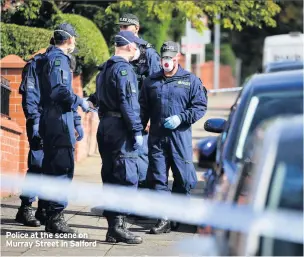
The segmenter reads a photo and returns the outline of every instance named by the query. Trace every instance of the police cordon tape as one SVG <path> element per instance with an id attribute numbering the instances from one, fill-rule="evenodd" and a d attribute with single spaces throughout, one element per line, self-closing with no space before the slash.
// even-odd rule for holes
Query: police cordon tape
<path id="1" fill-rule="evenodd" d="M 243 87 L 235 87 L 233 88 L 228 88 L 216 89 L 212 89 L 208 90 L 208 93 L 221 93 L 230 92 L 234 92 L 241 91 Z"/>
<path id="2" fill-rule="evenodd" d="M 71 182 L 50 177 L 33 175 L 27 175 L 25 180 L 23 176 L 3 174 L 1 176 L 1 192 L 12 192 L 23 189 L 23 195 L 34 194 L 45 200 L 61 201 L 68 197 L 70 203 L 87 206 L 99 206 L 105 209 L 110 210 L 146 216 L 153 218 L 160 218 L 165 217 L 173 221 L 194 225 L 209 225 L 216 228 L 247 233 L 253 231 L 260 236 L 274 237 L 278 239 L 300 243 L 303 243 L 303 212 L 273 211 L 254 212 L 249 206 L 238 206 L 227 203 L 218 202 L 179 195 L 167 193 L 161 193 L 150 190 L 138 190 L 134 188 L 110 185 L 100 185 L 93 183 L 87 183 L 75 181 Z"/>

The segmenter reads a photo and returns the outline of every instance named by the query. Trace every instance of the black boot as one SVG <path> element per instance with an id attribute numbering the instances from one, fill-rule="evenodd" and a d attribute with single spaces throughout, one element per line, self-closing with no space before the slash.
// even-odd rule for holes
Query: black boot
<path id="1" fill-rule="evenodd" d="M 161 219 L 157 221 L 156 225 L 152 228 L 151 227 L 150 234 L 154 234 L 169 233 L 171 231 L 171 227 L 170 222 L 169 220 Z"/>
<path id="2" fill-rule="evenodd" d="M 29 205 L 21 205 L 21 206 L 18 210 L 15 220 L 20 223 L 24 224 L 26 226 L 35 227 L 39 227 L 41 224 L 39 220 L 38 220 L 34 217 L 32 207 Z"/>
<path id="3" fill-rule="evenodd" d="M 47 217 L 46 210 L 42 208 L 38 208 L 35 214 L 35 218 L 40 221 L 41 225 L 45 225 L 47 220 Z"/>
<path id="4" fill-rule="evenodd" d="M 172 222 L 171 220 L 171 230 L 173 231 L 177 231 L 180 226 L 180 223 L 178 222 Z"/>
<path id="5" fill-rule="evenodd" d="M 140 236 L 137 236 L 132 233 L 126 228 L 125 229 L 124 217 L 122 216 L 117 216 L 115 217 L 108 217 L 109 228 L 106 237 L 106 242 L 113 243 L 123 242 L 129 244 L 141 244 L 143 240 Z"/>
<path id="6" fill-rule="evenodd" d="M 77 232 L 76 231 L 69 227 L 64 218 L 63 212 L 61 212 L 53 215 L 48 219 L 46 223 L 45 230 L 46 232 L 57 233 L 69 233 L 73 234 Z"/>

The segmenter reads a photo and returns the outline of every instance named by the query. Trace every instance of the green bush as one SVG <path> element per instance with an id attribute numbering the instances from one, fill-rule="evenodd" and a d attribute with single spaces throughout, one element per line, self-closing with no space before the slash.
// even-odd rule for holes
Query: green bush
<path id="1" fill-rule="evenodd" d="M 89 82 L 97 70 L 97 66 L 106 61 L 109 57 L 109 52 L 108 47 L 105 41 L 103 36 L 96 25 L 90 20 L 86 18 L 79 15 L 73 14 L 61 14 L 53 17 L 54 27 L 59 24 L 65 22 L 72 24 L 75 28 L 79 36 L 76 40 L 79 51 L 77 55 L 77 62 L 81 65 L 83 69 L 83 73 L 84 85 Z"/>
<path id="2" fill-rule="evenodd" d="M 97 26 L 102 33 L 107 43 L 114 43 L 114 38 L 115 34 L 119 31 L 119 26 L 115 24 L 117 23 L 119 17 L 118 13 L 116 13 L 106 14 L 104 8 L 99 6 L 86 4 L 76 4 L 73 9 L 73 12 L 80 15 L 92 20 Z"/>
<path id="3" fill-rule="evenodd" d="M 49 42 L 53 32 L 45 29 L 31 27 L 23 26 L 12 24 L 6 24 L 1 22 L 1 53 L 2 57 L 6 56 L 10 54 L 15 54 L 26 60 L 32 55 L 41 49 L 49 46 Z"/>

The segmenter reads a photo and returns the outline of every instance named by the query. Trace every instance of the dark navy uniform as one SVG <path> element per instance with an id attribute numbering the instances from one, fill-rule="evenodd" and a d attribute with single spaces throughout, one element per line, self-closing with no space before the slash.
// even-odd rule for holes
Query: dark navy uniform
<path id="1" fill-rule="evenodd" d="M 132 66 L 127 60 L 132 55 L 138 39 L 131 31 L 118 32 L 115 38 L 116 47 L 128 47 L 116 49 L 117 53 L 121 53 L 127 56 L 125 57 L 114 55 L 102 66 L 101 71 L 98 75 L 96 81 L 96 92 L 92 98 L 99 107 L 99 113 L 100 121 L 97 134 L 97 138 L 99 150 L 102 160 L 102 179 L 104 183 L 113 184 L 137 188 L 138 184 L 138 174 L 139 168 L 138 164 L 139 148 L 142 146 L 143 140 L 142 134 L 143 128 L 140 117 L 140 108 L 138 100 L 138 89 L 137 78 Z M 102 214 L 107 218 L 109 228 L 106 237 L 106 242 L 125 242 L 131 244 L 138 244 L 142 242 L 141 238 L 133 234 L 126 228 L 125 221 L 125 217 L 122 213 L 105 210 Z"/>
<path id="2" fill-rule="evenodd" d="M 144 127 L 150 118 L 151 123 L 149 141 L 149 167 L 147 179 L 151 188 L 162 191 L 169 191 L 168 182 L 168 173 L 170 168 L 172 169 L 174 180 L 172 192 L 187 194 L 194 188 L 197 182 L 196 174 L 192 160 L 192 136 L 191 125 L 201 118 L 205 114 L 207 105 L 206 92 L 200 80 L 194 75 L 179 67 L 177 73 L 172 77 L 165 77 L 163 70 L 147 78 L 144 82 L 140 97 L 141 115 Z M 164 127 L 165 119 L 176 114 L 182 122 L 176 129 L 170 130 Z"/>
<path id="3" fill-rule="evenodd" d="M 72 74 L 70 70 L 70 61 L 68 56 L 64 54 L 62 50 L 55 47 L 48 55 L 48 61 L 44 68 L 43 85 L 41 95 L 43 106 L 43 114 L 40 123 L 40 133 L 44 142 L 44 149 L 45 157 L 43 163 L 43 168 L 46 175 L 55 176 L 58 178 L 72 180 L 74 172 L 74 147 L 76 142 L 75 135 L 75 129 L 76 125 L 80 125 L 80 117 L 76 111 L 82 100 L 73 93 L 72 84 Z M 49 202 L 49 215 L 56 213 L 62 212 L 67 205 L 67 201 L 61 202 L 52 202 Z"/>
<path id="4" fill-rule="evenodd" d="M 152 45 L 145 41 L 141 39 L 143 43 L 139 44 L 140 54 L 141 52 L 139 59 L 130 63 L 133 65 L 135 73 L 137 74 L 138 86 L 139 84 L 139 91 L 145 78 L 155 73 L 159 72 L 161 69 L 160 61 L 160 57 L 156 51 L 152 46 Z M 139 185 L 145 187 L 146 182 L 146 178 L 148 166 L 148 133 L 144 131 L 144 144 L 142 148 L 140 153 L 139 164 Z"/>
<path id="5" fill-rule="evenodd" d="M 107 82 L 100 85 L 97 77 L 97 95 L 99 110 L 100 122 L 97 135 L 98 144 L 103 163 L 102 174 L 103 182 L 124 185 L 137 186 L 138 180 L 138 151 L 134 147 L 134 136 L 142 133 L 143 128 L 141 124 L 140 115 L 140 109 L 138 101 L 138 89 L 136 77 L 131 64 L 121 57 L 113 56 L 104 65 L 103 70 L 100 74 L 100 79 Z"/>
<path id="6" fill-rule="evenodd" d="M 40 91 L 41 84 L 39 79 L 41 76 L 43 67 L 47 59 L 46 57 L 49 51 L 53 50 L 53 45 L 46 50 L 46 53 L 35 55 L 25 66 L 22 73 L 22 81 L 18 92 L 22 95 L 22 106 L 26 120 L 26 131 L 29 144 L 28 163 L 28 168 L 26 176 L 30 175 L 43 176 L 42 162 L 44 157 L 43 146 L 43 142 L 38 132 L 39 130 L 39 123 L 42 110 Z M 21 205 L 16 216 L 16 221 L 28 226 L 40 226 L 40 224 L 44 224 L 46 220 L 46 212 L 45 210 L 47 203 L 38 196 L 38 209 L 35 214 L 35 218 L 32 212 L 31 205 L 36 199 L 36 194 L 32 192 L 23 190 L 20 196 L 21 201 Z"/>

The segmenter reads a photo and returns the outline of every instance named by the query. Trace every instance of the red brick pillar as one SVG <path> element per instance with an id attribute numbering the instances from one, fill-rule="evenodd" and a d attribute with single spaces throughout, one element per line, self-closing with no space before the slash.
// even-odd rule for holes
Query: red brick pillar
<path id="1" fill-rule="evenodd" d="M 1 155 L 1 164 L 0 162 L 1 173 L 3 174 L 7 173 L 13 175 L 19 175 L 19 158 L 20 146 L 19 148 L 20 143 L 20 139 L 23 132 L 19 125 L 14 121 L 8 119 L 8 118 L 1 115 L 0 118 L 1 127 L 0 131 Z M 9 192 L 1 192 L 1 197 L 6 197 L 10 194 L 15 194 L 19 192 L 17 188 Z"/>
<path id="2" fill-rule="evenodd" d="M 9 80 L 11 89 L 9 111 L 9 115 L 12 121 L 15 121 L 19 126 L 23 132 L 20 137 L 19 146 L 20 151 L 19 152 L 19 159 L 14 161 L 19 161 L 19 172 L 25 173 L 27 169 L 27 162 L 28 150 L 29 150 L 27 138 L 25 125 L 26 121 L 22 108 L 21 101 L 21 96 L 19 93 L 19 88 L 21 81 L 21 76 L 22 70 L 26 62 L 18 56 L 14 55 L 9 55 L 0 60 L 1 66 L 1 72 L 2 76 Z"/>

